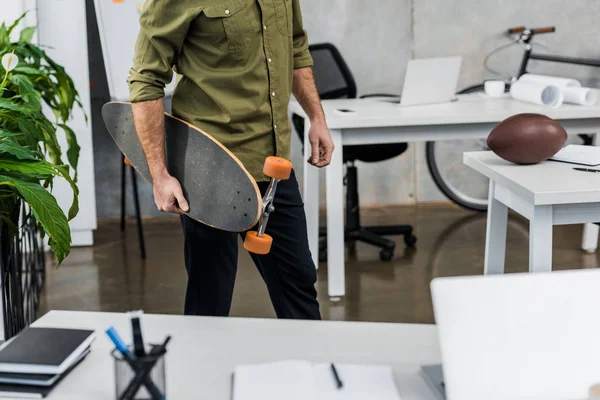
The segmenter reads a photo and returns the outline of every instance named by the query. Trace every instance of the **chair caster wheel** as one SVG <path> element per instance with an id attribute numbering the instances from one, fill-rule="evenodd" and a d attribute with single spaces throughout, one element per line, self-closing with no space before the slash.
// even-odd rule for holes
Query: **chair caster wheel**
<path id="1" fill-rule="evenodd" d="M 405 236 L 404 240 L 405 244 L 409 247 L 415 247 L 415 246 L 417 242 L 417 237 L 413 235 L 409 235 L 411 236 Z"/>
<path id="2" fill-rule="evenodd" d="M 392 249 L 384 249 L 380 251 L 380 260 L 383 261 L 391 261 L 393 258 L 394 254 L 394 250 Z"/>

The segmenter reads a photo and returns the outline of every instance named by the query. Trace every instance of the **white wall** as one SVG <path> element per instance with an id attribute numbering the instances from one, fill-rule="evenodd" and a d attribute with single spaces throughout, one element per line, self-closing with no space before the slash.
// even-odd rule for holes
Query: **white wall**
<path id="1" fill-rule="evenodd" d="M 66 71 L 72 78 L 79 93 L 86 115 L 91 116 L 90 103 L 90 92 L 85 2 L 76 0 L 40 0 L 38 4 L 39 32 L 40 43 L 54 60 L 65 67 Z M 91 121 L 86 123 L 82 111 L 76 108 L 68 125 L 76 132 L 81 151 L 78 168 L 78 178 L 80 211 L 78 216 L 71 222 L 72 237 L 74 246 L 84 246 L 93 244 L 93 230 L 97 228 L 96 217 L 96 204 L 93 155 L 91 129 Z M 72 200 L 71 189 L 64 180 L 58 180 L 53 192 L 63 209 L 68 210 Z M 66 147 L 66 142 L 61 134 L 61 145 Z"/>

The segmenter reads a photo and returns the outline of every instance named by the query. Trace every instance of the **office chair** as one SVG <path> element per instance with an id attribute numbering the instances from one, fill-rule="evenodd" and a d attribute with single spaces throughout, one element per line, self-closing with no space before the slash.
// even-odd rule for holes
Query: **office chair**
<path id="1" fill-rule="evenodd" d="M 390 235 L 403 235 L 405 244 L 410 247 L 414 247 L 417 239 L 413 234 L 413 227 L 409 225 L 389 226 L 373 226 L 363 227 L 360 222 L 358 183 L 358 172 L 355 162 L 360 161 L 370 163 L 385 161 L 400 155 L 407 150 L 409 144 L 403 143 L 391 144 L 361 145 L 344 146 L 344 155 L 343 160 L 347 167 L 347 173 L 344 182 L 347 187 L 346 200 L 346 214 L 345 241 L 353 245 L 357 240 L 381 248 L 380 257 L 381 261 L 390 261 L 394 256 L 395 242 L 383 237 Z M 357 90 L 355 82 L 350 70 L 335 46 L 328 43 L 309 45 L 309 49 L 314 62 L 313 71 L 318 92 L 322 100 L 342 98 L 357 98 Z M 304 119 L 297 115 L 292 115 L 292 121 L 304 147 Z M 320 229 L 319 259 L 323 262 L 326 258 L 326 229 Z M 392 95 L 382 94 L 374 94 L 360 97 L 398 97 Z"/>

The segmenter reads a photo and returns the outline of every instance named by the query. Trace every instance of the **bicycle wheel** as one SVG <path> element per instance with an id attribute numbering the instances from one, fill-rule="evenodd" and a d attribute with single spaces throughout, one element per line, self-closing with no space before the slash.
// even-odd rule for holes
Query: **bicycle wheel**
<path id="1" fill-rule="evenodd" d="M 429 170 L 436 185 L 450 200 L 467 209 L 477 211 L 487 211 L 489 183 L 489 179 L 467 166 L 463 162 L 463 152 L 487 150 L 486 139 L 477 139 L 453 140 L 426 143 L 426 157 Z"/>

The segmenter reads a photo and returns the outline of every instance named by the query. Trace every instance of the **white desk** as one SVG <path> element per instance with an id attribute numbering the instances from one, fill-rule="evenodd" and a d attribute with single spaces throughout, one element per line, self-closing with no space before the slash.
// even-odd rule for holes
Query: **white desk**
<path id="1" fill-rule="evenodd" d="M 508 208 L 512 209 L 530 221 L 530 243 L 529 266 L 530 272 L 546 272 L 552 270 L 552 225 L 577 224 L 600 221 L 600 175 L 573 170 L 574 165 L 550 161 L 531 166 L 521 166 L 505 161 L 490 151 L 464 153 L 464 163 L 490 179 L 484 274 L 498 274 L 504 272 Z"/>
<path id="2" fill-rule="evenodd" d="M 458 101 L 446 104 L 406 107 L 370 99 L 335 100 L 323 101 L 323 107 L 336 149 L 330 166 L 326 168 L 326 180 L 328 243 L 328 292 L 331 297 L 345 296 L 344 209 L 343 166 L 343 145 L 449 140 L 487 137 L 496 124 L 513 115 L 523 113 L 540 113 L 560 121 L 569 134 L 600 133 L 600 106 L 588 107 L 567 105 L 554 109 L 506 99 L 486 99 L 477 94 L 460 96 Z M 309 242 L 314 261 L 318 263 L 319 189 L 319 175 L 317 169 L 304 162 L 304 177 L 303 194 L 307 218 Z M 305 143 L 308 143 L 309 121 L 298 103 L 292 101 L 289 111 L 305 118 Z M 354 110 L 354 113 L 346 114 L 335 111 L 342 108 Z M 311 148 L 306 144 L 304 159 L 309 159 Z"/>
<path id="3" fill-rule="evenodd" d="M 167 399 L 194 399 L 231 400 L 232 371 L 237 364 L 268 362 L 286 359 L 302 359 L 314 362 L 329 362 L 380 365 L 388 365 L 393 368 L 398 389 L 403 400 L 429 400 L 435 398 L 420 374 L 421 365 L 440 362 L 436 328 L 431 325 L 419 325 L 314 321 L 273 320 L 146 315 L 141 319 L 146 341 L 161 342 L 166 335 L 172 335 L 166 358 Z M 126 340 L 130 340 L 129 318 L 124 314 L 52 311 L 37 321 L 33 326 L 82 328 L 97 330 L 97 338 L 93 345 L 91 354 L 54 389 L 48 399 L 73 400 L 114 400 L 114 375 L 112 358 L 109 353 L 114 347 L 103 331 L 112 324 Z"/>

